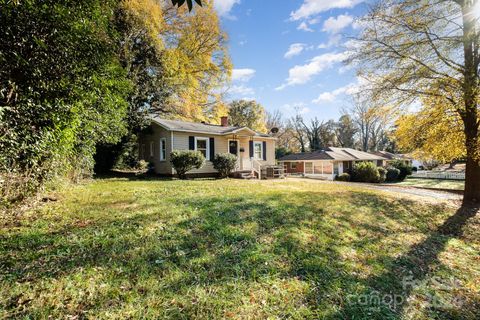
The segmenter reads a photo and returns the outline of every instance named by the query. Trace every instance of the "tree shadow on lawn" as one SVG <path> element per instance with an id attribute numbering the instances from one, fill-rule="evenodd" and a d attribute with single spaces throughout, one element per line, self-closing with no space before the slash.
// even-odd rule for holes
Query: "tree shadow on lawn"
<path id="1" fill-rule="evenodd" d="M 121 219 L 96 221 L 88 226 L 68 226 L 53 233 L 41 233 L 15 234 L 2 240 L 0 267 L 0 277 L 12 285 L 16 282 L 37 282 L 65 277 L 85 268 L 98 267 L 114 270 L 116 277 L 132 283 L 133 291 L 140 277 L 154 277 L 161 285 L 161 292 L 171 295 L 191 295 L 191 288 L 198 285 L 205 287 L 235 282 L 256 283 L 269 279 L 293 278 L 311 284 L 304 296 L 304 302 L 313 313 L 321 314 L 323 309 L 340 307 L 342 317 L 356 318 L 371 311 L 368 307 L 345 304 L 345 295 L 361 293 L 363 287 L 380 288 L 384 292 L 397 288 L 401 280 L 395 269 L 408 261 L 410 269 L 422 268 L 425 261 L 412 259 L 417 251 L 413 248 L 405 257 L 390 263 L 391 272 L 365 280 L 356 274 L 349 257 L 344 257 L 344 248 L 369 246 L 369 250 L 376 250 L 379 242 L 391 233 L 388 229 L 352 220 L 352 210 L 364 208 L 379 219 L 390 219 L 408 224 L 408 212 L 421 218 L 412 201 L 390 201 L 370 193 L 350 192 L 330 194 L 320 192 L 286 191 L 273 195 L 261 194 L 254 197 L 216 197 L 164 199 L 185 206 L 185 217 L 168 225 L 166 217 L 156 212 Z M 368 242 L 358 237 L 348 238 L 344 234 L 350 231 L 353 224 L 373 234 Z M 447 240 L 440 245 L 434 236 L 422 249 L 432 251 L 430 265 Z M 339 208 L 334 214 L 327 208 L 338 203 L 338 196 L 349 197 L 351 207 Z M 4 308 L 15 309 L 20 297 L 10 297 Z M 393 316 L 398 313 L 384 308 L 374 314 Z M 380 254 L 370 263 L 381 263 L 385 257 Z M 143 233 L 145 229 L 153 225 L 154 231 Z M 383 209 L 378 215 L 372 205 Z M 434 209 L 422 218 L 426 218 L 435 213 Z M 146 292 L 155 290 L 151 288 L 141 288 Z M 196 305 L 188 305 L 190 309 L 195 309 Z"/>
<path id="2" fill-rule="evenodd" d="M 108 173 L 95 174 L 94 180 L 100 180 L 121 179 L 127 181 L 185 181 L 180 179 L 179 179 L 177 175 L 167 175 L 152 173 L 125 172 L 118 171 L 112 171 Z M 222 179 L 215 175 L 209 176 L 210 175 L 202 176 L 194 176 L 187 176 L 186 181 L 201 180 L 217 180 Z"/>
<path id="3" fill-rule="evenodd" d="M 467 299 L 462 296 L 462 289 L 456 279 L 443 279 L 437 278 L 429 279 L 437 270 L 443 267 L 439 259 L 440 254 L 444 251 L 449 240 L 455 238 L 460 239 L 464 238 L 464 230 L 468 222 L 473 220 L 479 211 L 479 207 L 462 206 L 451 216 L 446 219 L 437 229 L 432 232 L 422 241 L 412 246 L 409 251 L 395 259 L 391 259 L 386 265 L 388 269 L 379 275 L 372 276 L 365 280 L 365 289 L 358 292 L 348 297 L 348 301 L 338 313 L 338 317 L 352 319 L 396 319 L 411 318 L 412 311 L 408 299 L 414 295 L 416 290 L 428 290 L 420 292 L 425 298 L 430 316 L 443 319 L 480 319 L 480 305 L 478 295 Z M 452 301 L 446 301 L 435 297 L 439 290 L 450 291 L 454 295 L 449 297 Z M 439 285 L 438 281 L 443 281 L 443 286 Z"/>

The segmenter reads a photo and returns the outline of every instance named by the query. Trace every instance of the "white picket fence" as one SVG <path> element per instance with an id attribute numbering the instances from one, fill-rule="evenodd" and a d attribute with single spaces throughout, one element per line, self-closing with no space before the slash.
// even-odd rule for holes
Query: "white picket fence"
<path id="1" fill-rule="evenodd" d="M 465 174 L 464 172 L 432 171 L 417 171 L 412 174 L 411 177 L 414 178 L 436 179 L 453 180 L 465 180 Z"/>

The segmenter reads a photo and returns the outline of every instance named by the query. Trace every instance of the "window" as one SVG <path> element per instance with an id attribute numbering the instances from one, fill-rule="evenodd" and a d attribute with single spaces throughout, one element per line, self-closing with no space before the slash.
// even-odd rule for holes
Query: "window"
<path id="1" fill-rule="evenodd" d="M 263 159 L 263 143 L 261 142 L 255 142 L 253 143 L 254 149 L 254 158 L 257 159 Z"/>
<path id="2" fill-rule="evenodd" d="M 333 172 L 333 164 L 330 162 L 326 162 L 324 163 L 323 164 L 323 174 L 332 174 Z"/>
<path id="3" fill-rule="evenodd" d="M 308 174 L 313 174 L 314 172 L 314 167 L 312 162 L 307 162 L 303 165 L 305 165 L 305 173 Z"/>
<path id="4" fill-rule="evenodd" d="M 296 168 L 297 170 L 297 163 L 296 162 L 292 162 L 291 164 L 290 162 L 290 168 L 295 170 Z"/>
<path id="5" fill-rule="evenodd" d="M 210 160 L 209 143 L 209 138 L 197 137 L 195 137 L 195 150 L 200 152 L 205 156 L 206 160 Z"/>
<path id="6" fill-rule="evenodd" d="M 166 159 L 166 140 L 165 138 L 161 138 L 160 141 L 160 159 L 161 161 L 165 161 Z"/>
<path id="7" fill-rule="evenodd" d="M 154 155 L 154 143 L 152 140 L 150 143 L 150 157 L 153 157 Z"/>
<path id="8" fill-rule="evenodd" d="M 143 144 L 141 146 L 141 159 L 144 160 L 145 160 L 146 156 L 146 146 L 147 145 Z"/>

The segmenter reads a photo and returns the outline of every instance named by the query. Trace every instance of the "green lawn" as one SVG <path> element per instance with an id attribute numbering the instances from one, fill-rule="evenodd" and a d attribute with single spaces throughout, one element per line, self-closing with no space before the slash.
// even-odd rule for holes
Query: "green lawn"
<path id="1" fill-rule="evenodd" d="M 245 319 L 285 318 L 310 319 L 480 319 L 480 245 L 478 216 L 466 221 L 455 209 L 444 205 L 427 205 L 404 198 L 393 198 L 386 194 L 342 185 L 312 181 L 280 181 L 202 180 L 188 181 L 105 179 L 74 187 L 58 195 L 58 201 L 48 203 L 35 212 L 29 212 L 16 223 L 3 226 L 0 233 L 0 318 L 93 318 L 126 319 L 149 318 L 201 319 L 222 318 Z M 397 303 L 390 303 L 392 296 Z"/>
<path id="2" fill-rule="evenodd" d="M 439 189 L 460 190 L 464 190 L 464 181 L 456 180 L 450 180 L 430 179 L 412 178 L 408 178 L 402 182 L 396 185 L 408 186 L 428 188 Z"/>

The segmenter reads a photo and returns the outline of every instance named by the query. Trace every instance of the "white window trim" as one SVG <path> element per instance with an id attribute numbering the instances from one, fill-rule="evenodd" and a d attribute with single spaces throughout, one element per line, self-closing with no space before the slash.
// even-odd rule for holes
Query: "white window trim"
<path id="1" fill-rule="evenodd" d="M 261 160 L 263 160 L 263 141 L 254 141 L 253 144 L 253 153 L 254 159 Z M 255 149 L 255 145 L 258 144 L 260 145 L 261 154 L 260 158 L 257 158 L 256 156 Z"/>
<path id="2" fill-rule="evenodd" d="M 208 162 L 210 159 L 210 138 L 208 137 L 195 137 L 194 150 L 197 151 L 197 141 L 200 140 L 205 140 L 206 142 L 206 157 L 205 157 Z"/>
<path id="3" fill-rule="evenodd" d="M 160 161 L 166 161 L 166 157 L 167 155 L 166 150 L 167 152 L 166 142 L 166 138 L 162 138 L 160 139 L 159 148 L 159 153 Z M 163 155 L 163 148 L 165 151 L 165 155 Z"/>
<path id="4" fill-rule="evenodd" d="M 150 144 L 150 157 L 154 157 L 154 141 L 151 141 Z"/>

